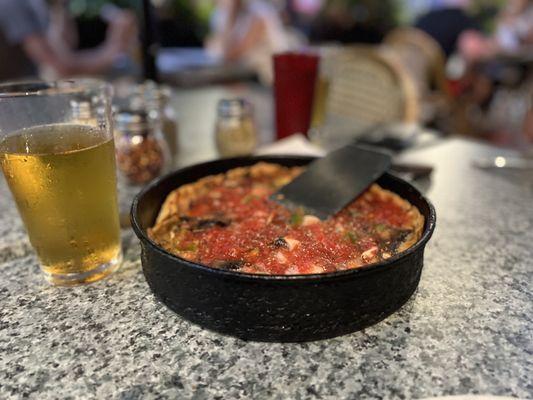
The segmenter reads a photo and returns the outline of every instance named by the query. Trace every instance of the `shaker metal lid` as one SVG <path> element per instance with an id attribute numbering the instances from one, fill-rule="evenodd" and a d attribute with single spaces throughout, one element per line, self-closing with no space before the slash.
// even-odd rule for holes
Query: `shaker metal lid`
<path id="1" fill-rule="evenodd" d="M 220 115 L 227 116 L 241 116 L 248 113 L 252 112 L 252 107 L 251 103 L 247 100 L 243 98 L 234 98 L 232 99 L 223 99 L 219 100 L 217 108 Z"/>
<path id="2" fill-rule="evenodd" d="M 150 120 L 148 114 L 144 110 L 122 109 L 115 112 L 114 119 L 117 126 L 117 129 L 125 131 L 144 131 L 150 128 Z"/>

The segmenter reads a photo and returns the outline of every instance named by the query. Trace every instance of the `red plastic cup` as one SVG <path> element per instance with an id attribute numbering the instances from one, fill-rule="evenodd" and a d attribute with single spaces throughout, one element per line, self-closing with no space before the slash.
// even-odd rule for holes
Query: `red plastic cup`
<path id="1" fill-rule="evenodd" d="M 307 53 L 298 53 L 288 52 L 274 55 L 274 89 L 277 139 L 281 139 L 295 133 L 301 133 L 306 135 L 309 129 L 311 120 L 311 116 L 319 59 L 318 55 Z"/>

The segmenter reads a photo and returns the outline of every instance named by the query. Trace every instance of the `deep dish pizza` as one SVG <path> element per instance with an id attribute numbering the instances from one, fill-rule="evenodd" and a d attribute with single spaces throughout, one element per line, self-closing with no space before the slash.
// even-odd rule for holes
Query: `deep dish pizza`
<path id="1" fill-rule="evenodd" d="M 223 174 L 208 176 L 193 183 L 181 186 L 169 194 L 163 205 L 153 228 L 149 229 L 149 237 L 166 250 L 185 259 L 220 269 L 259 274 L 312 274 L 350 269 L 387 259 L 411 246 L 420 238 L 425 220 L 417 208 L 397 195 L 375 184 L 335 216 L 323 221 L 298 209 L 290 210 L 270 199 L 270 195 L 302 172 L 302 167 L 285 167 L 275 164 L 261 162 L 249 167 L 235 168 Z"/>

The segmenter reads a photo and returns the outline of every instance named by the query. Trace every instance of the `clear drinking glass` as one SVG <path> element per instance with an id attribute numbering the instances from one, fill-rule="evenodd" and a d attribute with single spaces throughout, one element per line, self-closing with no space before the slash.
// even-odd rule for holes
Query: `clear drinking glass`
<path id="1" fill-rule="evenodd" d="M 46 278 L 53 285 L 73 285 L 92 282 L 107 276 L 119 267 L 121 259 L 120 231 L 117 198 L 115 157 L 111 118 L 111 89 L 108 84 L 95 80 L 68 80 L 70 81 L 6 83 L 0 86 L 0 164 Z"/>

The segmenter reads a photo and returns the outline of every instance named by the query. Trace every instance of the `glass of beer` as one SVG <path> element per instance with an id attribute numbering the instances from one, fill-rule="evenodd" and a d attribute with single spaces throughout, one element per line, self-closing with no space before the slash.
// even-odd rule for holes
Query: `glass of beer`
<path id="1" fill-rule="evenodd" d="M 106 83 L 95 80 L 72 80 L 53 82 L 19 82 L 0 85 L 0 164 L 32 244 L 37 254 L 46 279 L 53 285 L 74 285 L 92 282 L 102 278 L 117 270 L 121 261 L 120 231 L 117 198 L 115 156 L 111 118 L 111 87 Z"/>

